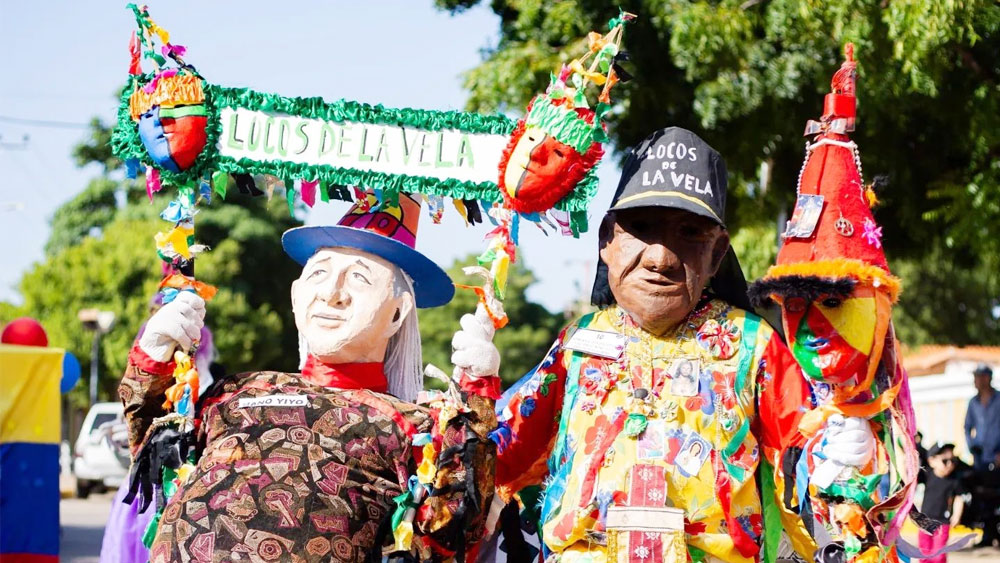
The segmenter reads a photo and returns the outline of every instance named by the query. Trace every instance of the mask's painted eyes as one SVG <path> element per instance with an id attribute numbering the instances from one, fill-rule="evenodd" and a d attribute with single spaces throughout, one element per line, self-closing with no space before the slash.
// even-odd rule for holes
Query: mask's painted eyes
<path id="1" fill-rule="evenodd" d="M 564 158 L 564 152 L 559 148 L 554 148 L 553 150 L 554 154 L 560 158 Z"/>
<path id="2" fill-rule="evenodd" d="M 791 313 L 800 313 L 804 311 L 806 307 L 806 300 L 801 297 L 790 297 L 784 301 L 784 306 L 787 311 Z"/>
<path id="3" fill-rule="evenodd" d="M 821 302 L 824 307 L 829 308 L 835 308 L 839 307 L 842 303 L 842 299 L 835 297 L 828 297 L 824 299 Z"/>
<path id="4" fill-rule="evenodd" d="M 317 277 L 318 276 L 326 273 L 326 269 L 318 268 L 314 270 L 307 276 L 307 279 L 312 279 Z"/>
<path id="5" fill-rule="evenodd" d="M 359 272 L 355 272 L 352 274 L 354 278 L 355 279 L 371 286 L 371 282 L 364 275 Z"/>

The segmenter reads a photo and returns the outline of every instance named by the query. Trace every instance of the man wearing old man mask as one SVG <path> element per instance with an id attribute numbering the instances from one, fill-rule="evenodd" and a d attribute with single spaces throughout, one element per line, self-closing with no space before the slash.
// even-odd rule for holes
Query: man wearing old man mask
<path id="1" fill-rule="evenodd" d="M 799 554 L 810 559 L 815 545 L 795 514 L 784 505 L 785 481 L 781 462 L 804 443 L 796 425 L 809 393 L 795 361 L 775 331 L 749 310 L 745 284 L 723 221 L 727 183 L 726 168 L 720 155 L 692 132 L 672 127 L 650 135 L 632 151 L 624 165 L 622 179 L 600 229 L 599 266 L 591 301 L 601 309 L 566 326 L 533 376 L 522 384 L 499 415 L 497 487 L 501 501 L 508 501 L 524 488 L 545 482 L 539 520 L 545 549 L 564 563 L 618 561 L 711 561 L 748 562 L 775 559 L 782 523 Z M 673 380 L 690 371 L 696 376 L 694 385 Z"/>
<path id="2" fill-rule="evenodd" d="M 286 252 L 304 268 L 291 288 L 291 298 L 300 340 L 301 373 L 260 372 L 239 374 L 221 384 L 218 396 L 206 398 L 198 438 L 204 447 L 197 464 L 164 507 L 150 552 L 151 562 L 199 560 L 232 561 L 382 561 L 383 555 L 407 560 L 445 561 L 474 555 L 493 486 L 495 446 L 485 436 L 495 425 L 491 399 L 463 392 L 461 408 L 437 395 L 429 408 L 413 404 L 422 386 L 420 345 L 416 308 L 444 305 L 455 291 L 445 272 L 414 249 L 420 203 L 401 193 L 398 202 L 369 199 L 356 205 L 336 227 L 300 227 L 286 232 L 282 240 Z M 133 350 L 120 389 L 130 427 L 133 453 L 145 451 L 143 439 L 155 418 L 163 415 L 164 390 L 171 384 L 173 350 L 191 346 L 203 321 L 205 303 L 193 293 L 184 292 L 154 315 Z M 500 358 L 492 343 L 493 325 L 483 311 L 463 317 L 453 361 L 469 380 L 496 377 Z"/>

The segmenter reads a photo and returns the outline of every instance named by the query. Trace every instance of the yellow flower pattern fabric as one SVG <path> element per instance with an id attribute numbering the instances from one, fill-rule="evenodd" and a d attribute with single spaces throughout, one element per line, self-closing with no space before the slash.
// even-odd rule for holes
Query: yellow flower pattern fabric
<path id="1" fill-rule="evenodd" d="M 763 457 L 774 480 L 779 480 L 783 450 L 803 444 L 796 427 L 800 411 L 809 401 L 808 387 L 786 347 L 773 330 L 754 315 L 715 300 L 704 301 L 675 332 L 659 337 L 644 332 L 617 306 L 585 316 L 565 329 L 533 376 L 517 391 L 500 415 L 497 486 L 504 499 L 528 485 L 545 484 L 541 513 L 544 546 L 564 562 L 621 560 L 620 555 L 608 557 L 609 541 L 617 554 L 630 553 L 629 561 L 676 561 L 679 537 L 692 561 L 751 562 L 760 559 L 764 516 L 755 476 Z M 624 341 L 623 354 L 606 353 L 602 356 L 570 348 L 578 330 L 616 335 Z M 781 507 L 780 499 L 768 498 L 793 534 L 805 534 L 794 515 Z M 677 512 L 679 530 L 657 529 L 673 512 Z M 620 530 L 607 527 L 618 520 L 628 523 Z M 810 546 L 809 538 L 800 538 L 796 545 Z"/>

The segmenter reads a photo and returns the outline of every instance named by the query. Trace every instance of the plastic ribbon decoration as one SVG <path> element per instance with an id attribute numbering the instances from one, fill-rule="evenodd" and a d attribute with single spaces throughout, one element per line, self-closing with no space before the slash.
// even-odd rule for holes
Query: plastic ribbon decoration
<path id="1" fill-rule="evenodd" d="M 152 63 L 156 71 L 144 86 L 134 88 L 129 98 L 129 114 L 138 122 L 137 126 L 151 150 L 152 160 L 169 170 L 190 159 L 192 147 L 202 148 L 188 139 L 177 139 L 180 132 L 204 119 L 202 110 L 188 104 L 201 104 L 204 99 L 196 72 L 180 58 L 187 51 L 183 46 L 170 44 L 170 34 L 151 19 L 146 8 L 130 5 L 139 28 L 130 41 L 130 77 L 142 77 L 142 58 Z M 144 447 L 136 462 L 150 463 L 148 457 L 164 459 L 154 462 L 143 472 L 133 468 L 131 496 L 143 488 L 144 503 L 148 504 L 153 483 L 160 485 L 156 515 L 146 530 L 144 541 L 149 546 L 158 526 L 160 514 L 166 502 L 186 480 L 193 467 L 193 450 L 187 446 L 194 428 L 195 405 L 198 399 L 199 376 L 193 357 L 199 345 L 196 341 L 188 351 L 177 349 L 174 355 L 174 384 L 166 390 L 163 408 L 174 411 L 153 423 L 162 433 L 154 440 L 157 451 Z M 197 255 L 207 250 L 206 246 L 195 244 L 194 229 L 197 202 L 211 199 L 210 178 L 201 182 L 191 179 L 178 185 L 176 196 L 159 215 L 172 226 L 154 236 L 157 255 L 163 262 L 164 277 L 159 286 L 164 303 L 169 303 L 182 291 L 195 292 L 208 302 L 215 294 L 217 289 L 195 279 L 194 266 Z M 164 188 L 160 168 L 147 163 L 146 172 L 147 195 L 150 199 Z M 126 161 L 127 177 L 135 178 L 139 168 L 137 160 L 129 157 Z M 177 68 L 165 68 L 168 57 Z M 161 44 L 161 55 L 156 50 L 157 39 Z M 203 147 L 204 134 L 200 138 Z"/>
<path id="2" fill-rule="evenodd" d="M 510 264 L 516 262 L 519 222 L 523 220 L 546 224 L 564 233 L 577 234 L 586 227 L 585 217 L 571 215 L 568 222 L 558 211 L 561 193 L 568 188 L 560 183 L 571 170 L 584 171 L 583 184 L 589 185 L 597 163 L 603 153 L 601 143 L 608 140 L 602 118 L 610 109 L 609 89 L 626 74 L 616 62 L 625 58 L 621 45 L 625 24 L 634 20 L 636 15 L 623 12 L 609 22 L 610 30 L 606 36 L 596 32 L 588 33 L 588 51 L 555 74 L 545 92 L 535 97 L 511 136 L 499 166 L 498 184 L 503 195 L 502 201 L 494 204 L 488 213 L 495 227 L 487 236 L 487 249 L 477 258 L 478 266 L 488 270 L 488 275 L 477 269 L 467 269 L 466 273 L 476 273 L 489 281 L 482 287 L 458 286 L 475 291 L 497 330 L 506 325 L 507 318 L 502 309 Z M 526 152 L 520 149 L 526 129 L 536 129 L 546 138 L 541 142 L 563 147 L 573 154 L 562 167 L 549 168 L 546 175 L 534 176 L 523 159 Z M 596 110 L 591 110 L 586 95 L 587 82 L 603 87 Z M 520 150 L 522 160 L 514 162 Z M 510 185 L 519 176 L 518 185 Z M 530 187 L 521 182 L 532 182 Z M 531 193 L 524 195 L 522 188 Z"/>

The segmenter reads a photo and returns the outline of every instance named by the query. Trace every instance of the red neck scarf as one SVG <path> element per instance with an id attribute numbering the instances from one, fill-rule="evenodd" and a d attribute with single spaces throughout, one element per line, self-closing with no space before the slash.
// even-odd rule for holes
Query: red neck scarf
<path id="1" fill-rule="evenodd" d="M 359 363 L 326 364 L 311 354 L 302 370 L 303 378 L 313 383 L 327 387 L 333 387 L 343 389 L 366 389 L 386 394 L 388 386 L 381 362 Z"/>

